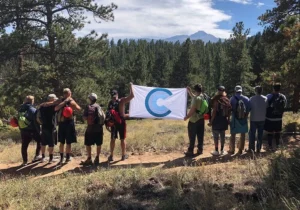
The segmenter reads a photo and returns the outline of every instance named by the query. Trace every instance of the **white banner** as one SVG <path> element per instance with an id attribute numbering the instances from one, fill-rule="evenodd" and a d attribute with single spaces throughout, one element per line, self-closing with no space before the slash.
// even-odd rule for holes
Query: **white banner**
<path id="1" fill-rule="evenodd" d="M 131 100 L 129 113 L 130 117 L 139 118 L 153 118 L 176 119 L 182 119 L 186 116 L 187 100 L 187 92 L 186 88 L 175 89 L 173 88 L 162 88 L 148 87 L 133 85 L 134 98 Z"/>

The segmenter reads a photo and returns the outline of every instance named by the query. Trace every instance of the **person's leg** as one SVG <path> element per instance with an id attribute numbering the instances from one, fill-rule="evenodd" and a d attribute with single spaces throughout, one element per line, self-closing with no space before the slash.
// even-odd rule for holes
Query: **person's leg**
<path id="1" fill-rule="evenodd" d="M 196 153 L 201 154 L 203 153 L 203 149 L 204 135 L 205 123 L 204 119 L 202 119 L 198 121 L 197 124 L 197 130 L 196 128 L 198 143 L 198 152 Z"/>
<path id="2" fill-rule="evenodd" d="M 40 133 L 36 132 L 33 132 L 32 135 L 33 138 L 36 142 L 36 146 L 35 159 L 40 155 L 41 149 L 41 137 Z"/>
<path id="3" fill-rule="evenodd" d="M 49 157 L 49 162 L 53 161 L 53 155 L 54 147 L 48 147 Z"/>
<path id="4" fill-rule="evenodd" d="M 64 144 L 62 143 L 61 142 L 59 146 L 60 158 L 60 162 L 63 162 L 64 154 Z"/>
<path id="5" fill-rule="evenodd" d="M 121 144 L 122 156 L 126 154 L 126 140 L 125 139 L 121 139 Z"/>
<path id="6" fill-rule="evenodd" d="M 236 134 L 235 133 L 231 133 L 230 142 L 229 146 L 229 150 L 228 153 L 230 153 L 234 154 L 235 152 L 235 146 Z"/>
<path id="7" fill-rule="evenodd" d="M 280 141 L 281 133 L 280 132 L 276 132 L 274 136 L 275 137 L 276 145 L 277 149 L 280 145 Z"/>
<path id="8" fill-rule="evenodd" d="M 257 122 L 251 121 L 250 124 L 249 139 L 248 151 L 251 152 L 251 151 L 255 151 L 255 139 L 257 127 Z"/>
<path id="9" fill-rule="evenodd" d="M 268 145 L 269 149 L 272 149 L 273 139 L 273 133 L 268 133 L 267 138 L 268 136 Z"/>
<path id="10" fill-rule="evenodd" d="M 126 153 L 126 123 L 124 120 L 120 127 L 119 131 L 121 142 L 122 158 L 122 160 L 124 160 L 128 158 L 128 155 Z"/>
<path id="11" fill-rule="evenodd" d="M 276 145 L 277 149 L 279 147 L 281 142 L 280 141 L 281 134 L 282 128 L 282 120 L 278 121 L 276 123 L 276 128 L 275 137 Z"/>
<path id="12" fill-rule="evenodd" d="M 225 151 L 224 150 L 225 140 L 225 130 L 220 130 L 222 131 L 218 131 L 220 132 L 221 146 L 221 152 Z"/>
<path id="13" fill-rule="evenodd" d="M 240 136 L 241 134 L 240 139 L 239 148 L 239 152 L 240 154 L 244 152 L 243 151 L 245 146 L 245 139 L 246 133 L 241 133 Z"/>
<path id="14" fill-rule="evenodd" d="M 196 134 L 195 123 L 189 122 L 188 125 L 188 131 L 189 141 L 189 145 L 188 150 L 186 154 L 189 155 L 193 155 L 194 151 L 195 142 L 196 138 Z"/>
<path id="15" fill-rule="evenodd" d="M 44 145 L 41 146 L 42 159 L 44 159 L 45 158 L 46 146 Z"/>
<path id="16" fill-rule="evenodd" d="M 257 125 L 258 135 L 257 140 L 256 151 L 259 152 L 261 151 L 262 145 L 263 136 L 264 126 L 264 121 L 260 122 L 259 121 Z"/>
<path id="17" fill-rule="evenodd" d="M 31 136 L 28 133 L 28 132 L 21 131 L 21 140 L 22 138 L 21 152 L 23 160 L 23 164 L 27 164 L 28 160 L 28 155 L 27 151 L 29 144 L 31 140 Z"/>
<path id="18" fill-rule="evenodd" d="M 70 161 L 71 148 L 71 144 L 67 144 L 66 147 L 66 161 Z"/>
<path id="19" fill-rule="evenodd" d="M 214 143 L 215 147 L 215 151 L 218 151 L 218 146 L 219 132 L 218 130 L 214 130 L 212 131 L 213 133 Z"/>

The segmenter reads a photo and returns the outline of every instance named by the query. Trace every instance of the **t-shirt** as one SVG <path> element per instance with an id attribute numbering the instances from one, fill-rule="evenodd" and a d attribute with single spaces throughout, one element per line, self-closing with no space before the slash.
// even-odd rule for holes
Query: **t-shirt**
<path id="1" fill-rule="evenodd" d="M 97 124 L 92 124 L 94 125 L 89 125 L 87 126 L 87 130 L 85 131 L 90 132 L 101 132 L 103 131 L 102 126 L 103 125 Z M 101 109 L 102 108 L 98 105 L 100 104 L 95 103 L 91 105 L 88 105 L 96 108 L 96 111 Z M 86 118 L 88 117 L 88 106 L 85 107 L 87 108 L 85 108 L 83 116 Z M 96 116 L 98 114 L 97 112 Z"/>
<path id="2" fill-rule="evenodd" d="M 194 113 L 193 114 L 190 119 L 189 121 L 193 123 L 195 123 L 199 120 L 204 118 L 203 115 L 198 114 L 197 111 L 198 110 L 200 110 L 202 104 L 203 96 L 201 95 L 197 96 L 195 96 L 192 100 L 191 107 L 195 106 L 196 108 L 196 112 Z"/>
<path id="3" fill-rule="evenodd" d="M 262 95 L 256 95 L 250 98 L 251 113 L 250 111 L 250 121 L 259 122 L 265 121 L 267 106 L 268 106 L 267 97 Z"/>
<path id="4" fill-rule="evenodd" d="M 239 98 L 238 99 L 243 101 L 246 107 L 246 112 L 248 112 L 249 113 L 251 109 L 251 107 L 250 103 L 249 98 L 241 94 L 237 93 L 236 92 L 235 96 L 231 97 L 230 101 L 232 108 L 232 117 L 235 117 L 235 111 L 237 106 L 238 100 L 235 98 Z"/>
<path id="5" fill-rule="evenodd" d="M 55 109 L 55 105 L 51 105 L 53 106 L 44 107 L 40 107 L 41 116 L 43 123 L 42 128 L 45 129 L 49 129 L 47 128 L 51 129 L 54 128 L 55 124 L 54 126 L 54 118 L 56 113 Z"/>

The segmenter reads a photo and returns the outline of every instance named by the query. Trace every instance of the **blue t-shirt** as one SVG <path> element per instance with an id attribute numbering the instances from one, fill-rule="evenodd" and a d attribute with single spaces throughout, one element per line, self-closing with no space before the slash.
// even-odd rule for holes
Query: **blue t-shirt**
<path id="1" fill-rule="evenodd" d="M 237 110 L 236 109 L 236 108 L 238 101 L 236 98 L 238 98 L 238 99 L 243 101 L 246 107 L 246 112 L 248 112 L 249 113 L 251 109 L 251 105 L 248 97 L 245 96 L 240 93 L 236 93 L 235 96 L 231 97 L 230 101 L 232 108 L 232 110 Z M 235 112 L 233 111 L 232 113 L 232 117 L 235 117 Z"/>

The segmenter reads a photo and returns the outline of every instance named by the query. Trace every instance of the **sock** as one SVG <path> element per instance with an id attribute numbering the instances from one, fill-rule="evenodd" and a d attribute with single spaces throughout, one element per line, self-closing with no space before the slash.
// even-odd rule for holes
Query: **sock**
<path id="1" fill-rule="evenodd" d="M 218 147 L 215 147 L 215 151 L 218 151 Z"/>
<path id="2" fill-rule="evenodd" d="M 89 157 L 86 159 L 90 160 L 93 158 Z"/>
<path id="3" fill-rule="evenodd" d="M 63 159 L 64 153 L 60 153 L 61 162 Z"/>
<path id="4" fill-rule="evenodd" d="M 52 161 L 53 159 L 53 154 L 50 154 L 49 156 L 49 160 Z"/>
<path id="5" fill-rule="evenodd" d="M 42 158 L 45 158 L 45 154 L 42 154 Z"/>
<path id="6" fill-rule="evenodd" d="M 68 152 L 66 155 L 66 159 L 70 159 L 70 154 Z"/>
<path id="7" fill-rule="evenodd" d="M 221 151 L 225 150 L 224 149 L 224 145 L 221 145 Z"/>

